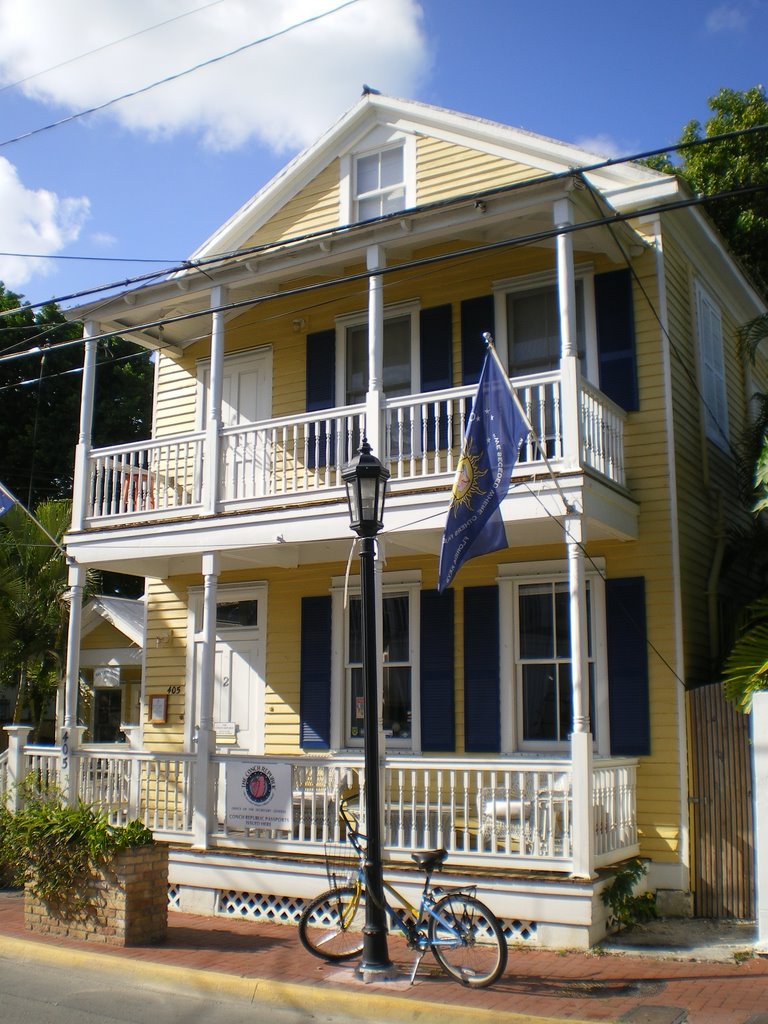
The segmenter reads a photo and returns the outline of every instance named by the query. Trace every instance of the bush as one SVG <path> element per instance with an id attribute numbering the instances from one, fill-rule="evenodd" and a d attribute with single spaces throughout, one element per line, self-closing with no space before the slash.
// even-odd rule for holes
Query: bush
<path id="1" fill-rule="evenodd" d="M 610 908 L 608 923 L 611 927 L 623 928 L 639 923 L 644 923 L 658 917 L 655 895 L 650 892 L 634 894 L 635 884 L 646 874 L 647 869 L 641 860 L 636 858 L 628 862 L 617 871 L 612 882 L 602 893 L 602 902 Z"/>
<path id="2" fill-rule="evenodd" d="M 105 813 L 81 801 L 75 806 L 67 806 L 58 792 L 33 792 L 26 800 L 21 810 L 13 813 L 4 808 L 0 808 L 0 869 L 13 885 L 21 887 L 28 884 L 35 895 L 51 906 L 71 912 L 83 909 L 88 900 L 78 889 L 78 880 L 90 874 L 93 868 L 105 865 L 121 850 L 151 844 L 155 841 L 150 830 L 137 820 L 122 826 L 111 826 Z"/>

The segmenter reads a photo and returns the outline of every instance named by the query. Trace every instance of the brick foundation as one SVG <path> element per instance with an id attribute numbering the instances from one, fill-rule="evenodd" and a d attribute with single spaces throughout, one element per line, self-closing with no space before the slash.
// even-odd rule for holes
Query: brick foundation
<path id="1" fill-rule="evenodd" d="M 74 939 L 118 946 L 129 946 L 159 943 L 165 939 L 167 930 L 168 848 L 163 843 L 127 849 L 117 855 L 108 867 L 94 870 L 86 881 L 88 906 L 69 916 L 38 899 L 27 886 L 25 893 L 25 924 L 28 930 L 43 934 L 66 936 Z"/>

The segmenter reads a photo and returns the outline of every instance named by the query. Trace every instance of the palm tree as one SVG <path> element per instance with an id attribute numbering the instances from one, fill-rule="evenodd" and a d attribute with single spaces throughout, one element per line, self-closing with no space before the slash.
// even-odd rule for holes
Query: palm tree
<path id="1" fill-rule="evenodd" d="M 20 507 L 14 507 L 0 519 L 0 681 L 17 692 L 13 721 L 17 724 L 28 715 L 34 726 L 34 738 L 38 739 L 45 711 L 57 690 L 65 656 L 69 610 L 67 602 L 68 576 L 64 553 L 50 541 L 36 523 Z M 48 501 L 37 507 L 36 516 L 49 535 L 59 540 L 70 523 L 71 504 L 67 501 Z"/>

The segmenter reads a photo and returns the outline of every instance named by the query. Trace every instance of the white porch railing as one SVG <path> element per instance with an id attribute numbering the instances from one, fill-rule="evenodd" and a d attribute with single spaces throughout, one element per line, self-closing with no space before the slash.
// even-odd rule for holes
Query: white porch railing
<path id="1" fill-rule="evenodd" d="M 492 865 L 570 873 L 573 859 L 572 776 L 569 760 L 486 758 L 461 763 L 454 759 L 389 756 L 381 781 L 385 853 L 395 859 L 417 849 L 445 847 L 454 865 Z M 208 840 L 209 846 L 321 854 L 324 844 L 342 839 L 338 812 L 341 800 L 347 798 L 363 820 L 365 778 L 362 758 L 255 757 L 247 754 L 218 754 L 213 757 L 215 814 Z M 162 838 L 180 843 L 191 843 L 195 795 L 193 787 L 194 755 L 85 747 L 73 754 L 78 797 L 106 810 L 114 824 L 138 818 Z M 596 866 L 615 863 L 637 853 L 635 761 L 596 760 L 593 773 L 594 849 Z M 243 766 L 256 762 L 291 765 L 293 821 L 290 831 L 231 828 L 226 821 L 225 781 L 228 770 L 241 777 Z M 9 774 L 17 778 L 31 776 L 44 787 L 60 784 L 60 753 L 59 748 L 26 746 Z"/>
<path id="2" fill-rule="evenodd" d="M 217 500 L 223 511 L 289 495 L 306 496 L 341 487 L 341 468 L 356 451 L 365 426 L 365 406 L 357 405 L 223 428 L 217 480 Z M 206 435 L 197 433 L 95 450 L 90 454 L 86 519 L 91 523 L 121 517 L 123 521 L 200 511 Z M 464 387 L 387 400 L 383 412 L 385 460 L 393 480 L 428 480 L 455 473 L 475 387 Z M 589 383 L 582 381 L 579 401 L 582 438 L 580 462 L 618 484 L 624 486 L 623 442 L 624 412 Z M 565 453 L 561 376 L 555 372 L 513 380 L 517 394 L 554 470 Z M 531 435 L 524 441 L 514 473 L 522 476 L 543 458 Z"/>
<path id="3" fill-rule="evenodd" d="M 364 406 L 354 406 L 278 419 L 224 428 L 222 434 L 220 477 L 220 499 L 224 507 L 255 498 L 304 493 L 341 486 L 341 468 L 356 452 L 363 434 L 365 421 Z"/>
<path id="4" fill-rule="evenodd" d="M 204 434 L 196 433 L 95 450 L 90 457 L 90 482 L 86 511 L 86 518 L 99 519 L 144 513 L 155 514 L 187 507 L 198 509 L 201 501 L 202 461 Z"/>

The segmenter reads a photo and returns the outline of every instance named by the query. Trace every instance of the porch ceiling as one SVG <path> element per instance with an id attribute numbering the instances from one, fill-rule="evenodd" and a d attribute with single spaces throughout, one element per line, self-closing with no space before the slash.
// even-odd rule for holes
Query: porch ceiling
<path id="1" fill-rule="evenodd" d="M 526 245 L 554 248 L 553 202 L 566 195 L 572 200 L 576 222 L 590 223 L 614 211 L 581 183 L 565 179 L 516 192 L 489 193 L 485 199 L 463 198 L 408 211 L 373 224 L 337 229 L 297 241 L 288 241 L 247 251 L 235 258 L 229 253 L 199 269 L 191 267 L 160 283 L 127 291 L 114 298 L 65 311 L 69 319 L 95 320 L 101 333 L 116 332 L 147 348 L 180 350 L 211 335 L 211 289 L 215 284 L 227 287 L 227 304 L 236 306 L 225 314 L 232 318 L 259 301 L 295 294 L 298 312 L 305 294 L 310 303 L 313 290 L 327 282 L 349 275 L 355 265 L 364 273 L 366 247 L 375 244 L 383 246 L 392 269 L 416 258 L 420 250 L 444 242 L 457 253 L 478 246 Z M 638 252 L 643 240 L 625 223 L 614 225 L 611 231 L 597 224 L 574 233 L 574 248 L 583 253 L 600 253 L 617 263 L 624 263 L 624 251 Z"/>

